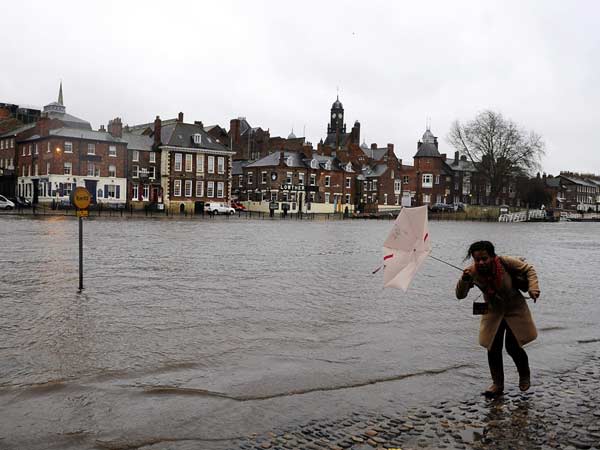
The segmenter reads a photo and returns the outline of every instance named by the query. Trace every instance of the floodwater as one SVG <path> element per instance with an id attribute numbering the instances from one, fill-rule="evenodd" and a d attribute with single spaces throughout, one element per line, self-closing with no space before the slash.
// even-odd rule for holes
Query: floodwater
<path id="1" fill-rule="evenodd" d="M 107 219 L 84 221 L 84 292 L 78 294 L 77 221 L 67 218 L 36 219 L 3 215 L 0 224 L 0 448 L 31 449 L 129 448 L 210 449 L 226 448 L 233 438 L 359 411 L 399 410 L 409 405 L 465 395 L 488 385 L 485 350 L 477 345 L 478 320 L 470 314 L 475 292 L 459 303 L 454 297 L 454 285 L 461 272 L 429 258 L 407 292 L 382 288 L 382 273 L 370 274 L 382 258 L 381 246 L 392 223 L 387 221 L 273 221 L 217 218 L 213 220 Z M 531 306 L 541 337 L 528 347 L 535 385 L 535 374 L 566 370 L 587 356 L 585 341 L 599 339 L 600 304 L 596 294 L 600 264 L 600 223 L 517 224 L 430 222 L 433 255 L 460 266 L 469 242 L 485 238 L 496 242 L 498 253 L 526 257 L 538 270 L 543 296 Z M 506 363 L 507 385 L 517 382 L 513 365 Z"/>

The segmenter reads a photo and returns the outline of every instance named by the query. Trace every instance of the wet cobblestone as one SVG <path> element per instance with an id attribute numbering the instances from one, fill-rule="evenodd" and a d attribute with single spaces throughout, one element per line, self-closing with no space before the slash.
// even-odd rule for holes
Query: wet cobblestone
<path id="1" fill-rule="evenodd" d="M 395 414 L 370 412 L 355 412 L 340 420 L 321 422 L 311 421 L 294 429 L 251 436 L 244 440 L 237 441 L 231 449 L 318 449 L 341 450 L 397 449 L 408 450 L 441 448 L 456 449 L 489 449 L 524 450 L 579 449 L 600 450 L 600 354 L 596 354 L 575 370 L 559 375 L 548 375 L 535 381 L 530 391 L 521 394 L 516 387 L 500 398 L 487 401 L 483 396 L 477 395 L 454 404 L 442 400 L 436 404 L 399 411 Z"/>

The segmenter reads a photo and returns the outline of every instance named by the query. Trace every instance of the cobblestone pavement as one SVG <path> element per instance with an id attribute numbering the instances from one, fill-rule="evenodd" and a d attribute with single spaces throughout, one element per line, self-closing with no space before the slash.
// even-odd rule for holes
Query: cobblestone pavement
<path id="1" fill-rule="evenodd" d="M 487 400 L 482 396 L 478 395 L 455 404 L 444 401 L 428 406 L 399 411 L 395 414 L 354 413 L 340 420 L 321 422 L 313 421 L 290 430 L 278 430 L 262 435 L 253 435 L 244 440 L 238 441 L 232 449 L 329 449 L 333 450 L 408 449 L 526 449 L 587 449 L 600 450 L 600 354 L 596 354 L 575 370 L 565 373 L 545 376 L 542 380 L 533 379 L 534 385 L 528 393 L 520 393 L 517 388 L 510 389 L 501 399 Z"/>

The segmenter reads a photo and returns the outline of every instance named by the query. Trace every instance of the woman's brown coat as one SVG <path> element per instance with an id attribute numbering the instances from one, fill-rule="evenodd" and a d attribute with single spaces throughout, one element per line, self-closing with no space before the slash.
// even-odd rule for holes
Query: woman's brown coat
<path id="1" fill-rule="evenodd" d="M 460 279 L 456 287 L 456 295 L 459 300 L 465 298 L 473 285 L 480 287 L 484 293 L 484 298 L 489 306 L 488 313 L 482 315 L 480 323 L 479 344 L 490 350 L 501 321 L 505 320 L 515 336 L 518 342 L 522 346 L 536 339 L 537 331 L 525 299 L 519 290 L 513 287 L 512 279 L 510 274 L 522 274 L 526 276 L 529 282 L 529 291 L 540 291 L 536 272 L 532 265 L 514 257 L 502 256 L 501 260 L 505 269 L 500 288 L 494 298 L 489 298 L 485 293 L 487 286 L 485 280 L 477 274 L 474 263 L 470 268 L 473 275 L 473 282 L 466 282 Z"/>

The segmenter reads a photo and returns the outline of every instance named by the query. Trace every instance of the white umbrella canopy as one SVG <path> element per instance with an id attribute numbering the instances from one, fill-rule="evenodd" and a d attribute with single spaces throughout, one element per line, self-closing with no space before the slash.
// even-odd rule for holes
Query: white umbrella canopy
<path id="1" fill-rule="evenodd" d="M 384 243 L 384 287 L 399 288 L 406 292 L 417 271 L 431 251 L 428 227 L 427 206 L 410 208 L 402 208 L 395 221 L 393 227 Z"/>

